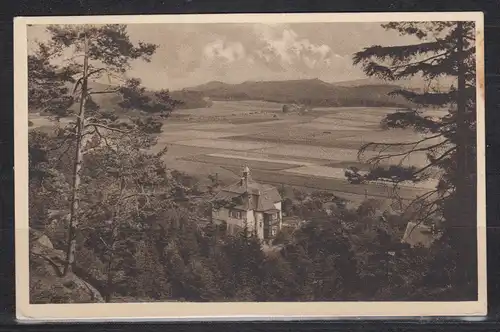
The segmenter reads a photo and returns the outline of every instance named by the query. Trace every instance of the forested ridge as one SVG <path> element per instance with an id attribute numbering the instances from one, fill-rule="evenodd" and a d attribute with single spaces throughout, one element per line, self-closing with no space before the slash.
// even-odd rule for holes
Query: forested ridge
<path id="1" fill-rule="evenodd" d="M 406 300 L 432 300 L 433 296 L 451 299 L 467 295 L 451 287 L 450 281 L 439 274 L 444 273 L 452 274 L 454 269 L 451 251 L 438 242 L 431 248 L 412 248 L 400 242 L 407 222 L 400 216 L 391 214 L 382 219 L 377 212 L 378 206 L 374 200 L 368 200 L 357 208 L 348 208 L 328 192 L 309 195 L 296 193 L 295 197 L 286 199 L 284 209 L 289 214 L 308 221 L 300 229 L 285 228 L 276 236 L 274 251 L 264 246 L 250 233 L 229 237 L 223 228 L 207 223 L 210 193 L 205 193 L 202 199 L 190 199 L 190 195 L 200 197 L 200 189 L 188 185 L 197 182 L 182 173 L 166 171 L 166 166 L 159 157 L 127 149 L 128 161 L 121 155 L 120 163 L 127 164 L 141 173 L 134 175 L 155 184 L 159 194 L 132 204 L 122 198 L 135 194 L 127 190 L 120 201 L 112 201 L 120 188 L 113 188 L 107 167 L 116 161 L 106 150 L 94 152 L 87 162 L 91 166 L 83 176 L 86 187 L 84 197 L 84 226 L 79 230 L 74 272 L 95 287 L 107 301 L 161 301 L 167 300 L 190 301 L 277 301 Z M 46 136 L 33 131 L 30 136 L 32 161 L 38 163 L 33 169 L 30 192 L 31 228 L 47 235 L 56 249 L 64 250 L 66 246 L 68 193 L 71 170 L 63 165 L 71 163 L 70 158 L 58 158 L 60 150 L 40 151 L 39 147 L 51 146 Z M 57 288 L 49 292 L 32 278 L 33 286 L 31 294 L 33 302 L 57 301 Z M 112 209 L 121 208 L 113 224 L 107 220 L 112 217 Z M 36 176 L 37 172 L 45 172 L 43 179 Z"/>

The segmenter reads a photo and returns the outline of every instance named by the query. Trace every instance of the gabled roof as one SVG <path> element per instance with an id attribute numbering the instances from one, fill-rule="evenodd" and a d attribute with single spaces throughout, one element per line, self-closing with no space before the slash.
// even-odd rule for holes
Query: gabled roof
<path id="1" fill-rule="evenodd" d="M 245 182 L 243 179 L 222 189 L 214 198 L 213 200 L 224 200 L 233 201 L 235 205 L 233 209 L 264 211 L 275 209 L 274 203 L 281 202 L 281 197 L 278 191 L 275 187 L 270 185 L 257 183 L 249 178 Z"/>

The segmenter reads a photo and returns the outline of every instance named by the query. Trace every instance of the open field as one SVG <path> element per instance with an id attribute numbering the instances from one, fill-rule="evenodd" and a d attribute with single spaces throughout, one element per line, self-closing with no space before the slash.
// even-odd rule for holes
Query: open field
<path id="1" fill-rule="evenodd" d="M 250 167 L 253 177 L 258 181 L 301 188 L 331 191 L 347 198 L 370 196 L 382 198 L 386 198 L 391 195 L 392 186 L 388 184 L 373 183 L 362 185 L 351 185 L 344 179 L 344 169 L 350 166 L 367 169 L 367 165 L 358 159 L 358 149 L 364 144 L 372 141 L 391 143 L 408 142 L 420 140 L 425 136 L 406 130 L 395 130 L 385 131 L 380 129 L 380 121 L 387 113 L 394 112 L 394 108 L 365 108 L 359 107 L 317 108 L 303 115 L 295 113 L 282 113 L 282 104 L 259 101 L 214 101 L 212 107 L 206 108 L 180 110 L 175 112 L 177 116 L 165 121 L 162 134 L 158 135 L 158 144 L 154 150 L 169 147 L 165 159 L 168 167 L 199 177 L 201 184 L 208 183 L 208 176 L 217 173 L 222 183 L 229 183 L 239 178 L 242 166 L 246 165 Z M 422 184 L 417 187 L 409 185 L 402 188 L 400 194 L 405 198 L 410 199 L 432 188 L 436 183 L 430 182 Z M 426 165 L 426 157 L 424 153 L 414 153 L 402 163 L 408 165 Z M 29 115 L 35 127 L 46 126 L 51 123 L 42 117 Z M 383 162 L 387 164 L 395 164 L 401 161 L 399 157 Z M 396 153 L 402 151 L 402 147 L 394 147 L 387 151 Z M 376 152 L 368 151 L 364 158 L 376 156 Z M 436 140 L 423 143 L 423 145 L 436 144 Z"/>
<path id="2" fill-rule="evenodd" d="M 189 115 L 189 120 L 165 121 L 164 134 L 159 136 L 159 144 L 170 146 L 166 158 L 168 166 L 195 175 L 218 173 L 219 179 L 227 184 L 239 178 L 242 166 L 246 165 L 250 167 L 254 178 L 258 181 L 270 183 L 277 185 L 283 184 L 296 187 L 331 191 L 347 198 L 370 196 L 385 198 L 391 195 L 392 188 L 391 184 L 381 184 L 351 185 L 344 179 L 343 170 L 351 165 L 366 170 L 367 166 L 358 160 L 358 150 L 361 145 L 372 141 L 387 142 L 406 142 L 422 139 L 422 135 L 405 130 L 382 131 L 379 125 L 385 114 L 396 111 L 390 108 L 363 108 L 359 107 L 317 108 L 303 115 L 281 112 L 281 104 L 256 101 L 214 101 L 212 108 L 180 111 L 185 115 Z M 410 199 L 434 186 L 433 181 L 416 187 L 408 185 L 401 189 L 401 196 Z M 403 164 L 425 165 L 427 157 L 422 153 L 414 153 Z M 398 157 L 384 163 L 388 164 L 400 162 Z M 402 151 L 401 147 L 395 147 L 388 150 L 392 152 Z M 366 157 L 374 156 L 375 152 L 368 152 Z"/>

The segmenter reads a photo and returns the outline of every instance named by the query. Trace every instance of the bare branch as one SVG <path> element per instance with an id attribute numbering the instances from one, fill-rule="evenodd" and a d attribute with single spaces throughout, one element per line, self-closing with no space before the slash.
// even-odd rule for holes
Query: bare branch
<path id="1" fill-rule="evenodd" d="M 127 134 L 131 132 L 132 131 L 126 131 L 116 128 L 107 126 L 102 124 L 96 123 L 87 123 L 85 127 L 91 126 L 98 127 L 108 130 L 121 133 L 123 134 Z"/>
<path id="2" fill-rule="evenodd" d="M 122 198 L 122 200 L 124 200 L 135 197 L 139 196 L 150 197 L 160 195 L 170 195 L 165 198 L 171 198 L 170 192 L 159 192 L 149 193 L 141 192 L 143 193 L 139 193 L 131 194 Z"/>
<path id="3" fill-rule="evenodd" d="M 107 90 L 101 91 L 89 92 L 88 95 L 102 94 L 115 93 L 120 91 L 120 88 L 116 88 L 118 89 Z"/>
<path id="4" fill-rule="evenodd" d="M 419 152 L 428 151 L 444 145 L 450 142 L 449 141 L 448 139 L 441 142 L 427 147 L 417 148 L 413 148 L 408 151 L 407 151 L 400 153 L 394 153 L 382 154 L 387 148 L 386 149 L 382 149 L 377 156 L 368 159 L 366 163 L 372 163 L 376 164 L 383 160 L 385 160 L 396 157 L 403 157 L 401 162 L 405 160 L 411 154 L 415 152 Z M 367 144 L 378 145 L 385 145 L 385 143 L 369 143 Z"/>
<path id="5" fill-rule="evenodd" d="M 69 134 L 65 136 L 61 143 L 57 146 L 56 147 L 48 148 L 47 151 L 53 151 L 58 150 L 63 147 L 68 140 L 76 138 L 75 137 L 74 132 L 73 134 Z M 76 126 L 71 129 L 75 130 L 76 128 Z"/>
<path id="6" fill-rule="evenodd" d="M 97 69 L 92 71 L 87 74 L 87 78 L 88 77 L 101 71 L 106 70 L 106 68 L 99 68 Z"/>
<path id="7" fill-rule="evenodd" d="M 373 151 L 378 147 L 382 146 L 386 147 L 384 148 L 385 149 L 379 152 L 383 152 L 386 151 L 389 147 L 398 146 L 407 146 L 414 145 L 414 148 L 420 144 L 426 141 L 443 136 L 444 132 L 441 132 L 441 133 L 423 138 L 423 139 L 416 141 L 404 143 L 391 143 L 373 142 L 367 143 L 362 146 L 361 147 L 358 152 L 358 160 L 362 154 L 368 150 L 368 148 L 373 147 Z"/>
<path id="8" fill-rule="evenodd" d="M 76 92 L 79 85 L 81 85 L 83 80 L 83 77 L 80 78 L 75 82 L 72 93 L 74 96 Z"/>
<path id="9" fill-rule="evenodd" d="M 434 160 L 433 163 L 429 163 L 429 164 L 413 173 L 414 176 L 423 172 L 427 169 L 431 167 L 436 165 L 436 162 L 438 162 L 442 160 L 452 152 L 457 149 L 454 147 L 445 152 L 439 157 Z"/>
<path id="10" fill-rule="evenodd" d="M 68 152 L 72 145 L 70 144 L 68 144 L 63 152 L 61 152 L 61 153 L 57 159 L 58 162 L 61 161 L 62 157 Z"/>
<path id="11" fill-rule="evenodd" d="M 100 235 L 99 238 L 108 250 L 112 250 L 112 249 L 104 240 Z"/>
<path id="12" fill-rule="evenodd" d="M 96 132 L 99 137 L 99 139 L 104 141 L 107 147 L 114 151 L 116 150 L 109 144 L 109 143 L 107 139 L 107 137 L 103 136 L 100 132 L 97 126 L 94 126 Z"/>
<path id="13" fill-rule="evenodd" d="M 395 66 L 394 66 L 388 68 L 395 70 L 421 64 L 425 63 L 429 61 L 432 63 L 438 58 L 446 55 L 450 53 L 450 51 L 446 51 L 446 52 L 441 53 L 427 58 L 423 60 L 413 62 Z"/>

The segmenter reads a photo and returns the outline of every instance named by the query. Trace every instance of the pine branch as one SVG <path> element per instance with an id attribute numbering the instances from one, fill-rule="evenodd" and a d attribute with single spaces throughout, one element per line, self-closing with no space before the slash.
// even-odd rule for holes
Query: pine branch
<path id="1" fill-rule="evenodd" d="M 104 240 L 100 235 L 99 238 L 108 250 L 112 250 L 111 248 Z"/>
<path id="2" fill-rule="evenodd" d="M 419 54 L 423 54 L 436 51 L 441 50 L 445 47 L 445 43 L 442 39 L 430 42 L 425 42 L 417 44 L 400 46 L 390 46 L 384 47 L 378 45 L 366 48 L 365 49 L 354 54 L 353 59 L 354 66 L 371 58 L 374 58 L 384 60 L 389 57 L 393 58 L 396 63 L 400 63 Z"/>
<path id="3" fill-rule="evenodd" d="M 431 60 L 431 64 L 438 58 L 446 55 L 450 53 L 450 51 L 445 51 L 447 52 L 440 53 L 422 60 L 413 62 L 410 62 L 403 64 L 391 66 L 389 67 L 391 70 L 395 70 L 405 68 L 416 66 L 426 63 Z"/>
<path id="4" fill-rule="evenodd" d="M 96 132 L 100 139 L 100 140 L 104 140 L 105 143 L 107 147 L 111 149 L 111 150 L 115 150 L 109 143 L 107 139 L 107 137 L 103 136 L 100 132 L 97 126 L 94 126 Z"/>
<path id="5" fill-rule="evenodd" d="M 46 149 L 48 150 L 46 151 L 53 151 L 58 150 L 64 146 L 67 141 L 71 139 L 75 139 L 75 137 L 76 125 L 74 125 L 71 129 L 73 132 L 70 131 L 70 134 L 64 136 L 63 140 L 62 141 L 58 146 Z"/>
<path id="6" fill-rule="evenodd" d="M 58 162 L 61 161 L 62 157 L 68 152 L 71 147 L 71 146 L 72 145 L 68 144 L 63 152 L 61 152 L 61 153 L 57 159 Z"/>
<path id="7" fill-rule="evenodd" d="M 402 143 L 384 143 L 372 142 L 364 144 L 360 149 L 362 150 L 366 150 L 367 147 L 371 145 L 376 145 L 381 144 L 389 146 L 402 146 L 417 145 L 426 141 L 429 140 L 439 137 L 443 136 L 443 133 L 439 133 L 439 134 L 431 136 L 429 136 L 417 141 Z"/>
<path id="8" fill-rule="evenodd" d="M 103 94 L 114 93 L 121 91 L 121 89 L 119 88 L 116 89 L 100 91 L 90 92 L 89 91 L 88 95 Z"/>
<path id="9" fill-rule="evenodd" d="M 447 140 L 428 147 L 417 148 L 413 148 L 409 151 L 404 152 L 402 153 L 398 153 L 382 155 L 380 152 L 377 156 L 368 159 L 366 162 L 369 163 L 374 163 L 376 164 L 383 160 L 384 160 L 396 157 L 406 157 L 412 153 L 417 152 L 429 151 L 428 150 L 444 145 L 450 142 Z"/>
<path id="10" fill-rule="evenodd" d="M 381 146 L 383 147 L 379 153 L 380 154 L 386 151 L 388 147 L 395 146 L 414 145 L 409 151 L 407 151 L 400 153 L 388 154 L 385 159 L 402 156 L 416 152 L 423 151 L 427 151 L 432 149 L 443 145 L 449 143 L 449 140 L 447 139 L 439 143 L 433 145 L 420 148 L 416 148 L 419 144 L 427 140 L 441 136 L 443 134 L 439 134 L 429 138 L 410 143 L 381 143 L 373 142 L 367 143 L 360 148 L 358 152 L 358 159 L 367 151 L 368 147 L 374 146 L 373 151 L 378 147 Z M 380 157 L 385 157 L 384 155 Z M 377 158 L 376 156 L 372 158 Z M 370 158 L 368 162 L 370 162 Z"/>
<path id="11" fill-rule="evenodd" d="M 93 126 L 95 127 L 99 127 L 108 130 L 121 133 L 124 134 L 128 134 L 132 132 L 132 130 L 130 131 L 125 131 L 117 128 L 111 127 L 98 123 L 87 123 L 85 127 Z"/>
<path id="12" fill-rule="evenodd" d="M 414 173 L 413 174 L 414 176 L 424 172 L 425 170 L 430 168 L 431 167 L 436 166 L 437 163 L 442 160 L 446 157 L 451 153 L 456 150 L 456 147 L 453 147 L 445 152 L 439 157 L 433 160 L 433 162 L 427 165 Z"/>
<path id="13" fill-rule="evenodd" d="M 94 74 L 99 73 L 97 72 L 108 70 L 105 68 L 98 68 L 98 69 L 91 71 L 88 73 L 87 77 L 89 77 Z"/>
<path id="14" fill-rule="evenodd" d="M 388 114 L 386 116 L 381 122 L 382 127 L 393 128 L 405 129 L 410 127 L 419 132 L 443 133 L 443 123 L 434 120 L 428 117 L 424 117 L 415 111 L 407 111 L 403 112 L 399 111 L 399 112 Z"/>
<path id="15" fill-rule="evenodd" d="M 401 89 L 397 89 L 389 93 L 389 95 L 399 95 L 412 102 L 418 105 L 423 106 L 440 106 L 445 105 L 450 103 L 454 100 L 456 93 L 455 91 L 443 92 L 435 92 L 431 93 L 427 92 L 421 93 L 417 93 L 413 91 Z"/>
<path id="16" fill-rule="evenodd" d="M 168 195 L 170 196 L 166 196 L 165 199 L 168 199 L 173 197 L 170 192 L 155 192 L 151 193 L 141 192 L 142 193 L 137 193 L 131 194 L 122 198 L 122 200 L 126 200 L 127 199 L 136 197 L 140 196 L 145 197 L 160 196 L 164 195 Z"/>

